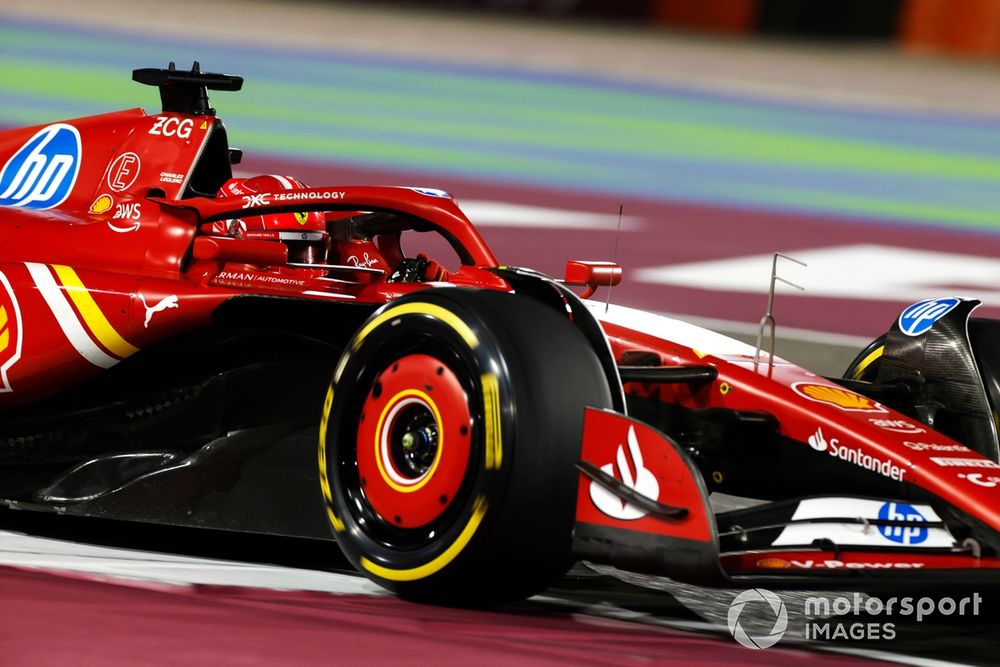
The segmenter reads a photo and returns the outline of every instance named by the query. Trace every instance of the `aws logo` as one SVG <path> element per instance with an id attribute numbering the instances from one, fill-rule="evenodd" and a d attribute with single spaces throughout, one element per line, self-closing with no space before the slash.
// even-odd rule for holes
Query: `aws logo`
<path id="1" fill-rule="evenodd" d="M 36 209 L 50 209 L 64 202 L 72 190 L 78 175 L 81 162 L 82 151 L 80 135 L 76 128 L 66 124 L 53 124 L 42 129 L 24 144 L 7 162 L 0 173 L 0 205 Z"/>
<path id="2" fill-rule="evenodd" d="M 793 384 L 792 389 L 801 396 L 813 401 L 826 404 L 847 411 L 853 411 L 883 413 L 888 412 L 881 405 L 865 396 L 841 387 L 803 382 Z"/>
<path id="3" fill-rule="evenodd" d="M 22 346 L 21 317 L 18 303 L 9 281 L 4 274 L 0 271 L 0 393 L 5 393 L 13 391 L 8 378 L 8 372 L 20 358 Z"/>

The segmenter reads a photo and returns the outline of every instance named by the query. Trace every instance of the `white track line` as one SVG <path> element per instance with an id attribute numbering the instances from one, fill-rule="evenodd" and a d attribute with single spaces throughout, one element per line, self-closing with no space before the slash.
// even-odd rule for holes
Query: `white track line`
<path id="1" fill-rule="evenodd" d="M 142 582 L 186 587 L 196 585 L 244 586 L 280 590 L 315 591 L 343 594 L 384 595 L 384 591 L 360 576 L 296 568 L 121 549 L 83 544 L 4 531 L 0 531 L 0 564 L 35 569 L 79 573 L 129 582 Z"/>

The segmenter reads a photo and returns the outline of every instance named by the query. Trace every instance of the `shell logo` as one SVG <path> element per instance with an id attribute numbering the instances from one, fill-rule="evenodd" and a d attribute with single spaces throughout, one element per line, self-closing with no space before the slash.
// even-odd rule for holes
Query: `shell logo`
<path id="1" fill-rule="evenodd" d="M 888 411 L 877 403 L 869 398 L 847 389 L 833 386 L 809 383 L 796 383 L 792 387 L 795 392 L 809 400 L 833 406 L 846 411 L 852 411 L 884 413 Z"/>
<path id="2" fill-rule="evenodd" d="M 786 560 L 772 557 L 770 558 L 764 558 L 757 561 L 756 566 L 763 569 L 786 569 L 791 567 L 791 564 Z"/>
<path id="3" fill-rule="evenodd" d="M 102 194 L 94 201 L 89 210 L 89 213 L 94 214 L 102 214 L 110 210 L 114 202 L 113 198 L 107 194 Z"/>

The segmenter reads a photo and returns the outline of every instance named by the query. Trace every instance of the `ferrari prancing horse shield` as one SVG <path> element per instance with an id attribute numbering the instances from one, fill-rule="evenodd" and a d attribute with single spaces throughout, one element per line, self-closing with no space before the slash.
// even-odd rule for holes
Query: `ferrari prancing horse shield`
<path id="1" fill-rule="evenodd" d="M 13 391 L 8 380 L 8 371 L 21 357 L 21 318 L 18 303 L 10 283 L 6 276 L 0 271 L 0 393 Z"/>

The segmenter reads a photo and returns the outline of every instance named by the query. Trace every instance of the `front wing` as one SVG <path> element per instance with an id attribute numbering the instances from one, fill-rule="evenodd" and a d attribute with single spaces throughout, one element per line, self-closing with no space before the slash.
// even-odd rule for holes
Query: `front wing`
<path id="1" fill-rule="evenodd" d="M 928 587 L 973 584 L 979 587 L 1000 585 L 1000 559 L 987 545 L 996 538 L 986 526 L 963 515 L 939 497 L 924 501 L 848 496 L 806 497 L 725 511 L 714 509 L 700 472 L 685 451 L 668 437 L 649 426 L 612 411 L 588 408 L 585 417 L 573 551 L 581 559 L 708 586 L 837 589 L 913 586 Z"/>

